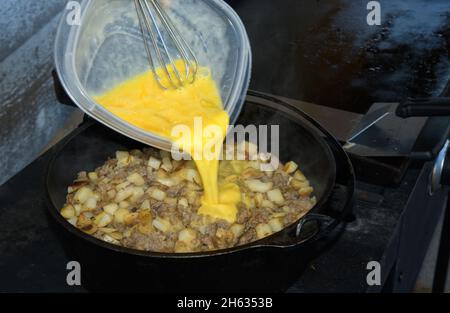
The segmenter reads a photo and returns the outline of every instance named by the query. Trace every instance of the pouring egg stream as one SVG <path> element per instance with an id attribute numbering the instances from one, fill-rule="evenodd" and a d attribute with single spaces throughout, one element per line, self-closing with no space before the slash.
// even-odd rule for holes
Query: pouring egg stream
<path id="1" fill-rule="evenodd" d="M 168 138 L 184 151 L 190 154 L 195 162 L 203 184 L 204 193 L 198 213 L 204 215 L 219 219 L 224 219 L 231 223 L 235 222 L 237 211 L 236 205 L 242 199 L 238 185 L 218 182 L 219 158 L 222 152 L 221 147 L 226 135 L 229 122 L 228 113 L 224 110 L 219 92 L 208 68 L 201 67 L 194 82 L 186 85 L 179 89 L 164 89 L 159 85 L 151 71 L 143 73 L 122 83 L 106 93 L 95 98 L 97 102 L 112 113 L 129 123 L 142 129 Z M 178 132 L 173 129 L 180 126 L 190 131 L 189 139 L 184 136 L 180 137 Z M 176 61 L 176 65 L 181 73 L 183 69 L 182 61 Z M 164 69 L 159 68 L 156 73 L 160 73 Z"/>

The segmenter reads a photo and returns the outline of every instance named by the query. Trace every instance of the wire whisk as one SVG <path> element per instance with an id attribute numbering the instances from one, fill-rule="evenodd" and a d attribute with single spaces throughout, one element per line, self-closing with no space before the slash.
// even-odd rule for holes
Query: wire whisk
<path id="1" fill-rule="evenodd" d="M 195 81 L 198 69 L 198 61 L 191 48 L 186 42 L 169 17 L 157 0 L 134 0 L 144 43 L 151 70 L 157 83 L 164 89 L 178 89 Z"/>

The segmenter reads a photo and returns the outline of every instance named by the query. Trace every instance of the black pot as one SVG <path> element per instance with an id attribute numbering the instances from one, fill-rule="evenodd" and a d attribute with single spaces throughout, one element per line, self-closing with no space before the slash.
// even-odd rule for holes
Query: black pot
<path id="1" fill-rule="evenodd" d="M 86 122 L 54 149 L 55 154 L 49 165 L 47 175 L 48 206 L 51 219 L 55 221 L 70 259 L 81 263 L 82 283 L 87 289 L 95 291 L 165 291 L 176 292 L 205 291 L 282 291 L 287 289 L 298 277 L 310 261 L 338 236 L 351 210 L 354 187 L 354 175 L 350 161 L 336 140 L 322 127 L 300 110 L 276 99 L 250 92 L 237 124 L 280 125 L 280 151 L 281 161 L 293 160 L 297 162 L 314 187 L 318 202 L 310 212 L 294 224 L 264 239 L 245 245 L 229 249 L 209 252 L 183 254 L 146 252 L 121 247 L 104 242 L 82 232 L 67 222 L 58 212 L 65 202 L 67 188 L 80 170 L 93 170 L 114 154 L 115 150 L 142 148 L 141 144 L 125 137 L 93 121 Z"/>

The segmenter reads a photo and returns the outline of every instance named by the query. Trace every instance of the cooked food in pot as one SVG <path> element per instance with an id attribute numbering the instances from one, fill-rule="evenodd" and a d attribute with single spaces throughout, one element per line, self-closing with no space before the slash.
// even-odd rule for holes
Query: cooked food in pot
<path id="1" fill-rule="evenodd" d="M 199 174 L 193 161 L 177 161 L 171 158 L 170 153 L 149 148 L 143 150 L 117 151 L 116 156 L 92 172 L 80 172 L 76 180 L 69 187 L 65 205 L 61 210 L 61 215 L 80 230 L 104 241 L 134 249 L 161 252 L 192 252 L 222 249 L 244 244 L 263 238 L 286 227 L 300 218 L 312 208 L 316 201 L 312 187 L 295 162 L 282 163 L 273 171 L 261 171 L 261 162 L 268 162 L 267 155 L 256 160 L 249 160 L 247 144 L 246 160 L 221 160 L 219 171 L 219 195 L 221 203 L 237 203 L 238 210 L 236 221 L 232 223 L 224 219 L 219 219 L 198 213 L 203 195 L 203 188 Z"/>

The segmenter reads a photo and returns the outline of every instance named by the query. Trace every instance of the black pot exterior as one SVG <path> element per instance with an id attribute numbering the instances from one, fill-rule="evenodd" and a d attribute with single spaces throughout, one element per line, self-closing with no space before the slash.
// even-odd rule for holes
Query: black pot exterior
<path id="1" fill-rule="evenodd" d="M 312 259 L 327 245 L 322 242 L 330 242 L 336 238 L 338 231 L 328 238 L 337 225 L 342 225 L 350 210 L 354 177 L 352 168 L 345 153 L 328 133 L 324 132 L 313 120 L 299 121 L 305 114 L 277 100 L 255 94 L 251 94 L 240 119 L 244 124 L 260 122 L 287 126 L 290 133 L 282 133 L 280 142 L 288 140 L 291 144 L 280 147 L 280 155 L 293 159 L 303 166 L 302 169 L 315 187 L 319 202 L 310 212 L 330 217 L 331 223 L 322 223 L 319 218 L 312 226 L 313 231 L 304 231 L 309 227 L 303 227 L 300 235 L 299 222 L 262 240 L 244 246 L 222 251 L 184 255 L 142 252 L 116 246 L 103 242 L 83 233 L 71 225 L 61 217 L 58 211 L 65 199 L 66 187 L 73 179 L 75 174 L 79 171 L 98 166 L 119 148 L 136 148 L 140 145 L 98 124 L 82 126 L 77 132 L 56 150 L 55 157 L 49 166 L 47 181 L 50 216 L 56 223 L 69 258 L 80 263 L 82 276 L 82 285 L 90 291 L 104 291 L 185 292 L 280 292 L 286 290 L 298 277 Z M 337 205 L 330 206 L 330 199 L 336 192 L 336 181 L 344 190 L 343 195 L 344 199 Z M 290 121 L 287 116 L 297 113 L 300 117 Z M 336 160 L 338 164 L 338 177 L 336 177 Z M 309 148 L 299 150 L 298 145 Z M 328 137 L 328 142 L 323 137 Z"/>
<path id="2" fill-rule="evenodd" d="M 314 256 L 314 249 L 294 248 L 260 247 L 252 248 L 232 253 L 213 255 L 206 257 L 152 257 L 129 254 L 99 246 L 80 237 L 67 232 L 64 228 L 59 227 L 66 253 L 70 259 L 79 262 L 81 267 L 81 283 L 83 287 L 92 292 L 163 292 L 178 293 L 207 292 L 215 293 L 224 292 L 228 293 L 239 292 L 283 292 L 292 285 Z"/>

